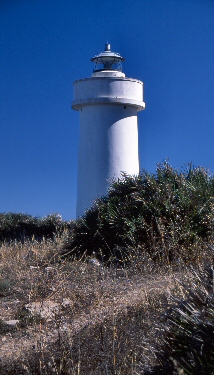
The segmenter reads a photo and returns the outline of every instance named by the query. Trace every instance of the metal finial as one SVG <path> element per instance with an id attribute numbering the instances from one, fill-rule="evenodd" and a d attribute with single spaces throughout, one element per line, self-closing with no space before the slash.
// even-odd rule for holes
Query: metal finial
<path id="1" fill-rule="evenodd" d="M 110 44 L 108 43 L 108 39 L 107 42 L 105 45 L 105 51 L 110 51 Z"/>

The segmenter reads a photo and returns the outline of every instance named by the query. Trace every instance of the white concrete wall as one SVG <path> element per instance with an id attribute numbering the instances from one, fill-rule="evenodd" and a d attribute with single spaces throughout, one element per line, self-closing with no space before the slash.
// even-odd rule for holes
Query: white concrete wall
<path id="1" fill-rule="evenodd" d="M 145 105 L 143 102 L 143 82 L 129 78 L 123 77 L 110 77 L 106 76 L 104 77 L 97 77 L 82 79 L 74 82 L 74 100 L 72 104 L 73 109 L 79 110 L 82 105 L 101 103 L 121 103 L 135 105 L 139 111 L 143 109 Z"/>
<path id="2" fill-rule="evenodd" d="M 139 174 L 138 137 L 137 112 L 136 109 L 127 105 L 125 110 L 123 106 L 116 104 L 109 105 L 96 105 L 83 107 L 80 113 L 80 135 L 79 154 L 78 177 L 77 215 L 77 217 L 83 214 L 86 208 L 89 208 L 95 199 L 106 194 L 109 185 L 109 181 L 112 177 L 117 178 L 121 176 L 121 170 L 130 174 Z"/>
<path id="3" fill-rule="evenodd" d="M 74 83 L 74 100 L 72 104 L 73 109 L 79 110 L 80 114 L 80 138 L 79 149 L 77 211 L 77 217 L 81 216 L 92 204 L 95 199 L 106 194 L 109 184 L 111 178 L 119 178 L 122 171 L 135 176 L 139 171 L 138 142 L 138 135 L 137 112 L 145 107 L 143 100 L 143 82 L 123 77 L 110 77 L 95 77 L 79 80 Z"/>

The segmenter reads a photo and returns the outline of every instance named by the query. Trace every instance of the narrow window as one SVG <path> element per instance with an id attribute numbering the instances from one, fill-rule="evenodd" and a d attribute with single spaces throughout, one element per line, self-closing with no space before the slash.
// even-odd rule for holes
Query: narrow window
<path id="1" fill-rule="evenodd" d="M 126 109 L 126 105 L 125 104 L 124 109 Z"/>

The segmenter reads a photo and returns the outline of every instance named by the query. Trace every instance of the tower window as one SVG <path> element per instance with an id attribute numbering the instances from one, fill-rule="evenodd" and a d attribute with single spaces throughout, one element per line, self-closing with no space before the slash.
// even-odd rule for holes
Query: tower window
<path id="1" fill-rule="evenodd" d="M 126 109 L 126 105 L 125 104 L 124 109 Z"/>

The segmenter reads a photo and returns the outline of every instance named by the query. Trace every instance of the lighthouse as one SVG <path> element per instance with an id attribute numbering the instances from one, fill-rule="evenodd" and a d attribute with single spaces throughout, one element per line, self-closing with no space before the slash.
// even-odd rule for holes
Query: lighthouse
<path id="1" fill-rule="evenodd" d="M 107 43 L 103 52 L 94 56 L 91 60 L 94 64 L 93 72 L 90 78 L 86 78 L 75 81 L 73 85 L 74 91 L 74 99 L 72 103 L 72 108 L 80 112 L 80 133 L 78 163 L 77 211 L 77 218 L 82 215 L 87 209 L 91 207 L 95 199 L 100 197 L 106 194 L 111 180 L 121 178 L 121 171 L 131 175 L 137 175 L 139 171 L 138 138 L 138 112 L 145 108 L 145 104 L 143 101 L 143 83 L 139 80 L 126 77 L 122 70 L 122 63 L 124 59 L 120 54 L 112 52 L 110 48 L 110 44 Z"/>

